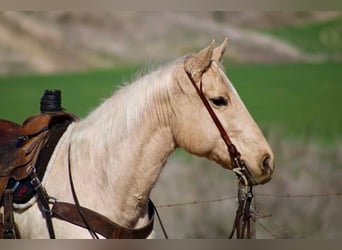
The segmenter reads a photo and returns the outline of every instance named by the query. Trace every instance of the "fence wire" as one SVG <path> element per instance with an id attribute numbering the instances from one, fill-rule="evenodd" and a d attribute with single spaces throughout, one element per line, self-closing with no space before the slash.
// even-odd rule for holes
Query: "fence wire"
<path id="1" fill-rule="evenodd" d="M 304 194 L 282 194 L 262 193 L 258 193 L 254 194 L 255 197 L 276 198 L 313 198 L 334 197 L 338 197 L 342 196 L 342 192 L 326 192 L 328 193 Z M 208 203 L 214 203 L 237 199 L 237 195 L 230 195 L 232 196 L 223 197 L 215 199 L 205 200 L 200 200 L 185 202 L 177 203 L 163 204 L 155 206 L 158 208 L 168 208 L 186 206 L 192 205 L 196 205 Z M 276 239 L 280 239 L 283 237 L 276 233 L 271 230 L 264 224 L 259 220 L 272 217 L 271 214 L 264 215 L 257 213 L 254 220 L 259 227 L 266 232 L 272 237 Z M 283 230 L 279 230 L 279 232 L 281 231 Z"/>
<path id="2" fill-rule="evenodd" d="M 282 194 L 258 193 L 254 194 L 256 198 L 257 197 L 261 197 L 280 198 L 312 198 L 331 197 L 335 197 L 342 196 L 342 192 L 333 192 L 329 193 L 309 194 Z M 208 200 L 201 200 L 193 201 L 178 203 L 174 203 L 157 205 L 156 207 L 159 208 L 168 208 L 175 207 L 192 205 L 196 205 L 205 203 L 209 203 L 220 202 L 235 199 L 237 198 L 236 194 L 231 196 L 214 199 Z"/>
<path id="3" fill-rule="evenodd" d="M 181 206 L 194 205 L 206 203 L 220 202 L 230 200 L 235 199 L 238 197 L 235 195 L 232 196 L 219 198 L 218 199 L 204 200 L 200 200 L 187 202 L 179 203 L 165 204 L 155 206 L 158 208 L 168 208 Z"/>
<path id="4" fill-rule="evenodd" d="M 341 196 L 342 196 L 342 192 L 333 192 L 331 193 L 310 194 L 265 194 L 259 193 L 261 194 L 255 194 L 255 196 L 265 197 L 282 198 L 314 198 L 327 197 L 331 197 L 336 196 L 334 197 Z"/>

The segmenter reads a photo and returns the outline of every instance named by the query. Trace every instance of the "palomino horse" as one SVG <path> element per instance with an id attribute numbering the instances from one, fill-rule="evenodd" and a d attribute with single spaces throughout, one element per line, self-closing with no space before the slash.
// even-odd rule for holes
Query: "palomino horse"
<path id="1" fill-rule="evenodd" d="M 79 202 L 82 206 L 93 210 L 122 226 L 129 228 L 138 228 L 148 224 L 148 199 L 151 191 L 158 178 L 167 159 L 176 148 L 180 147 L 192 154 L 205 157 L 216 162 L 224 168 L 231 169 L 232 163 L 225 144 L 190 80 L 189 75 L 196 84 L 200 84 L 204 94 L 220 121 L 234 143 L 256 184 L 263 184 L 270 180 L 274 166 L 274 156 L 261 131 L 251 116 L 224 72 L 221 62 L 226 46 L 226 39 L 221 46 L 215 48 L 213 43 L 195 55 L 186 56 L 142 77 L 119 91 L 105 101 L 85 118 L 70 125 L 59 141 L 47 167 L 42 183 L 48 194 L 60 201 L 74 203 L 68 175 L 68 163 L 71 164 L 73 183 Z M 45 221 L 37 204 L 34 199 L 25 206 L 16 207 L 15 219 L 22 238 L 49 238 Z M 90 238 L 87 229 L 53 218 L 53 222 L 56 238 Z"/>

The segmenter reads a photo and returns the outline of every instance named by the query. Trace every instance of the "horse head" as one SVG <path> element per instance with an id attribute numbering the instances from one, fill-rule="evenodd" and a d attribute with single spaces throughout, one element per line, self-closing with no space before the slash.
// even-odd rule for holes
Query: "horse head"
<path id="1" fill-rule="evenodd" d="M 226 75 L 222 63 L 222 58 L 226 48 L 227 40 L 227 39 L 218 47 L 214 49 L 214 42 L 197 54 L 188 56 L 182 62 L 178 68 L 175 78 L 177 86 L 173 94 L 177 97 L 172 104 L 173 114 L 174 112 L 173 133 L 176 145 L 183 148 L 190 153 L 210 159 L 215 161 L 223 167 L 229 169 L 233 169 L 233 162 L 220 132 L 210 116 L 200 97 L 196 88 L 201 91 L 219 120 L 230 139 L 241 155 L 241 159 L 254 180 L 254 184 L 263 184 L 269 181 L 274 170 L 274 155 L 262 132 L 248 111 L 236 90 Z"/>

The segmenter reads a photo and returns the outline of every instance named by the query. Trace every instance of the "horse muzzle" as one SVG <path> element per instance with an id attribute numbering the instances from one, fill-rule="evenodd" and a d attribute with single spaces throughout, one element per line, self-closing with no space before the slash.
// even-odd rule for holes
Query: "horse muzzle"
<path id="1" fill-rule="evenodd" d="M 246 186 L 264 184 L 270 181 L 271 179 L 274 168 L 274 163 L 270 159 L 270 158 L 265 157 L 259 167 L 260 171 L 258 171 L 258 174 L 254 173 L 253 172 L 243 160 L 238 158 L 233 160 L 235 161 L 234 162 L 232 170 L 237 175 L 240 180 L 240 183 Z"/>

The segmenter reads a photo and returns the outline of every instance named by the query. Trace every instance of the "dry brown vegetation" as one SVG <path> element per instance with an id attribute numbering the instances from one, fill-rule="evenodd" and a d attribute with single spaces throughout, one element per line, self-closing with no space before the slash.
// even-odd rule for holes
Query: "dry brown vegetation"
<path id="1" fill-rule="evenodd" d="M 316 143 L 290 142 L 274 135 L 269 139 L 276 156 L 276 169 L 272 181 L 265 185 L 254 188 L 256 196 L 256 207 L 258 218 L 256 225 L 256 238 L 338 238 L 342 236 L 342 223 L 340 211 L 342 204 L 342 185 L 341 181 L 342 175 L 341 169 L 342 165 L 342 145 L 337 143 L 333 146 L 324 146 Z M 159 210 L 171 238 L 226 238 L 230 232 L 232 225 L 236 207 L 235 200 L 229 198 L 236 194 L 236 180 L 233 174 L 206 160 L 197 158 L 188 157 L 173 158 L 166 166 L 153 192 L 152 197 L 157 205 L 227 198 L 225 201 L 161 208 Z M 307 197 L 287 197 L 287 194 L 294 195 L 310 195 Z M 159 236 L 162 237 L 161 231 L 158 230 Z M 266 194 L 272 194 L 272 196 L 262 196 Z"/>
<path id="2" fill-rule="evenodd" d="M 231 40 L 227 57 L 236 62 L 279 62 L 320 60 L 321 59 L 304 53 L 283 40 L 259 33 L 253 30 L 295 23 L 303 24 L 315 22 L 335 17 L 339 13 L 331 12 L 189 12 L 129 12 L 125 11 L 100 13 L 92 12 L 0 12 L 0 73 L 38 72 L 43 73 L 63 71 L 83 70 L 96 67 L 114 67 L 123 63 L 139 63 L 160 62 L 181 56 L 190 51 L 195 51 L 215 39 L 221 42 L 225 36 Z"/>

